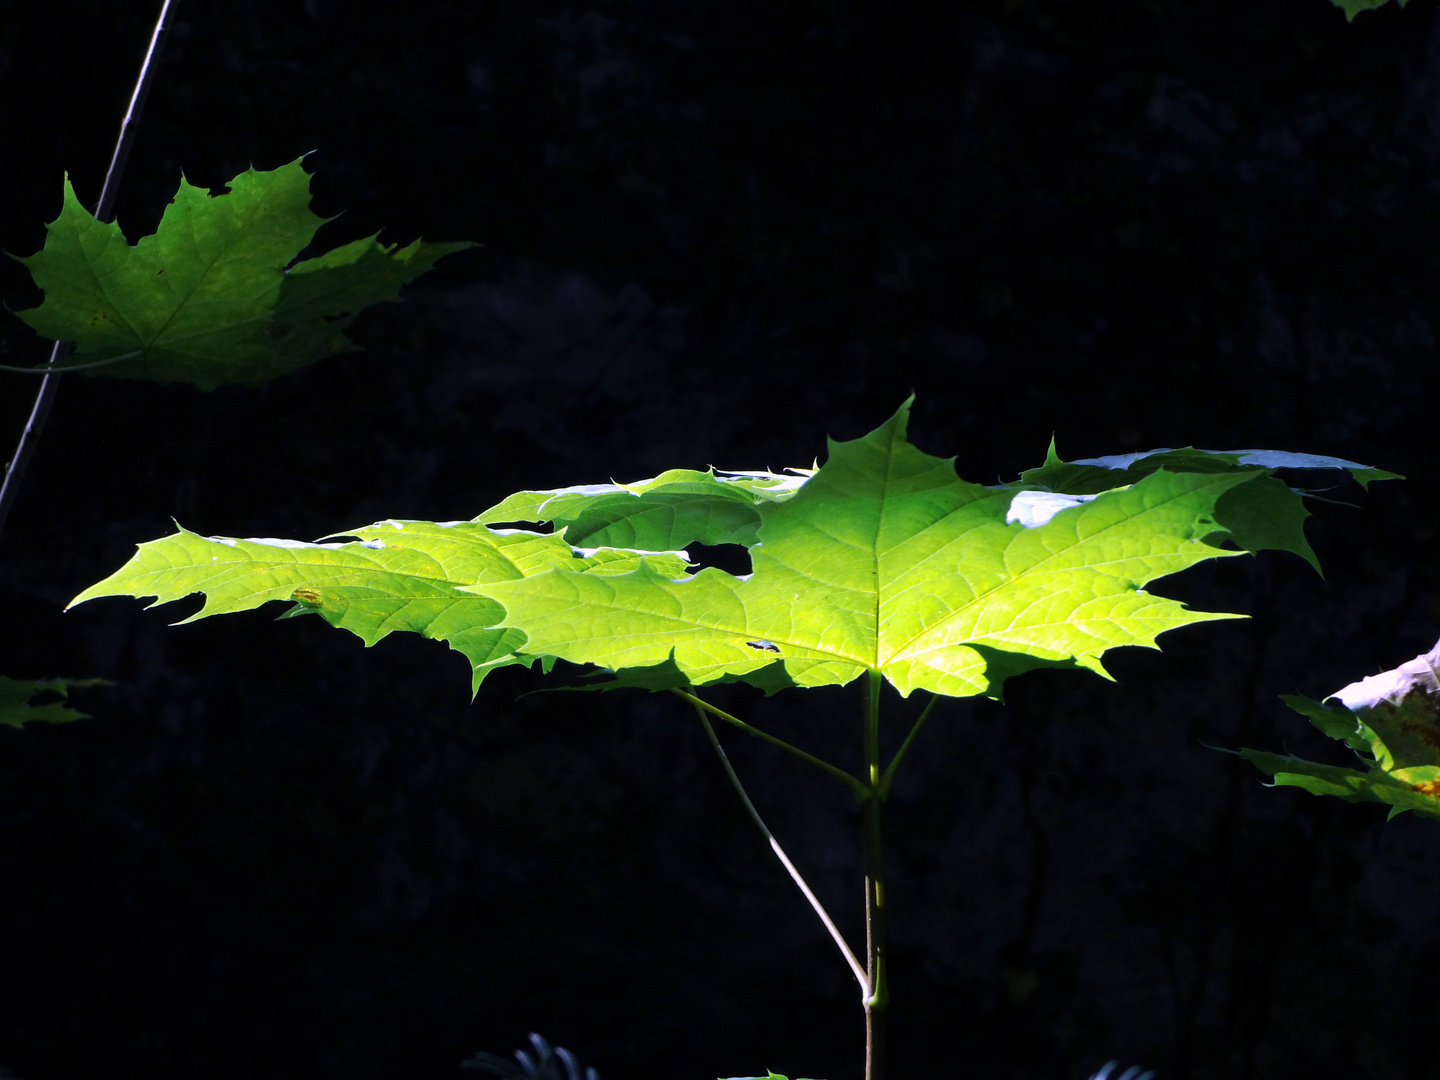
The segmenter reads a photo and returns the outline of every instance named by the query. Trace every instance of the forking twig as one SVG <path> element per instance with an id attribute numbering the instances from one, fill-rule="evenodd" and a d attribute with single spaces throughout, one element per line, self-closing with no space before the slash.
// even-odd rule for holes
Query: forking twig
<path id="1" fill-rule="evenodd" d="M 800 874 L 759 815 L 722 748 L 700 700 L 691 694 L 684 694 L 694 707 L 708 738 L 733 786 L 739 795 L 749 816 L 767 840 L 772 850 L 806 898 L 832 937 L 860 985 L 863 998 L 870 998 L 872 991 L 869 977 L 829 915 L 804 879 Z"/>
<path id="2" fill-rule="evenodd" d="M 179 0 L 162 0 L 162 4 L 118 137 L 94 213 L 98 221 L 105 222 L 111 220 L 120 181 L 135 137 L 136 127 L 145 103 L 169 25 L 171 12 Z M 45 374 L 13 457 L 7 465 L 3 483 L 0 487 L 0 532 L 18 495 L 18 488 L 49 414 L 58 388 L 59 372 L 50 371 Z M 47 367 L 57 368 L 71 351 L 71 345 L 57 341 L 52 348 Z"/>
<path id="3" fill-rule="evenodd" d="M 857 800 L 862 802 L 871 796 L 871 791 L 863 782 L 835 766 L 764 731 L 756 728 L 703 700 L 688 690 L 675 689 L 671 691 L 700 709 L 712 714 L 743 730 L 804 760 L 846 784 L 856 796 Z"/>

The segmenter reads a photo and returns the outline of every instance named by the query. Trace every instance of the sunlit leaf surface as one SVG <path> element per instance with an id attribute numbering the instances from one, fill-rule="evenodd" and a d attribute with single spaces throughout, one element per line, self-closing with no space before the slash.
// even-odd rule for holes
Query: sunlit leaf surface
<path id="1" fill-rule="evenodd" d="M 847 683 L 866 671 L 879 672 L 905 695 L 918 688 L 951 696 L 998 695 L 1005 678 L 1036 666 L 1078 667 L 1104 674 L 1103 654 L 1122 645 L 1154 647 L 1159 633 L 1231 614 L 1198 611 L 1147 590 L 1148 583 L 1204 561 L 1273 547 L 1314 560 L 1303 534 L 1302 495 L 1272 475 L 1277 468 L 1375 470 L 1335 459 L 1267 460 L 1263 452 L 1164 451 L 1125 460 L 1064 463 L 1056 454 L 1013 484 L 983 487 L 958 478 L 952 461 L 921 452 L 906 438 L 909 404 L 864 438 L 829 444 L 828 459 L 815 471 L 731 473 L 674 470 L 646 481 L 516 493 L 467 523 L 379 522 L 327 543 L 209 538 L 186 531 L 145 544 L 126 566 L 77 597 L 76 602 L 107 595 L 155 596 L 163 602 L 202 592 L 206 602 L 195 618 L 285 598 L 372 643 L 399 629 L 445 640 L 469 658 L 477 680 L 497 665 L 561 659 L 613 672 L 615 684 L 658 688 L 741 680 L 765 689 Z M 743 544 L 753 562 L 749 574 L 697 567 L 683 548 L 696 544 Z"/>

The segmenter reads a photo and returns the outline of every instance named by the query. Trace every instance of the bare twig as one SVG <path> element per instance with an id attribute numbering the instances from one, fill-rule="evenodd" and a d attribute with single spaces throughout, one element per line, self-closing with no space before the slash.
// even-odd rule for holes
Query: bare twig
<path id="1" fill-rule="evenodd" d="M 868 799 L 872 793 L 869 787 L 843 770 L 762 730 L 754 727 L 734 716 L 719 709 L 687 690 L 676 689 L 672 691 L 698 708 L 710 713 L 743 730 L 804 760 L 846 784 L 860 801 Z"/>
<path id="2" fill-rule="evenodd" d="M 822 904 L 776 840 L 758 813 L 722 748 L 699 698 L 686 694 L 693 705 L 709 740 L 749 816 L 765 837 L 772 850 L 819 917 L 847 962 L 860 985 L 864 999 L 871 996 L 870 982 L 864 969 Z"/>
<path id="3" fill-rule="evenodd" d="M 146 100 L 170 21 L 171 12 L 179 0 L 164 0 L 127 109 L 94 213 L 98 221 L 111 221 L 120 180 L 134 140 L 137 125 Z M 51 371 L 45 374 L 13 457 L 8 464 L 0 491 L 0 531 L 2 531 L 17 496 L 19 486 L 49 414 L 58 389 L 59 373 Z M 52 348 L 48 366 L 57 368 L 70 352 L 72 346 L 57 341 Z"/>

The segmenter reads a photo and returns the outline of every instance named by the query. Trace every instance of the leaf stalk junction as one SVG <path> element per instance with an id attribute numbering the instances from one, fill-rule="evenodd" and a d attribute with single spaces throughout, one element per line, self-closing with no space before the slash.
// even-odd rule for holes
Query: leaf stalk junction
<path id="1" fill-rule="evenodd" d="M 707 738 L 749 816 L 826 929 L 858 982 L 866 1018 L 866 1080 L 881 1080 L 884 1055 L 884 1012 L 888 1003 L 882 827 L 882 808 L 892 786 L 895 772 L 939 698 L 933 696 L 911 728 L 897 753 L 882 771 L 879 744 L 879 699 L 884 677 L 877 671 L 867 671 L 863 677 L 863 744 L 866 779 L 861 780 L 842 769 L 760 729 L 703 700 L 692 689 L 672 691 L 693 706 Z M 707 714 L 715 715 L 743 731 L 779 747 L 844 783 L 856 796 L 861 808 L 865 899 L 864 904 L 866 936 L 865 963 L 861 963 L 818 897 L 764 822 L 724 750 Z"/>

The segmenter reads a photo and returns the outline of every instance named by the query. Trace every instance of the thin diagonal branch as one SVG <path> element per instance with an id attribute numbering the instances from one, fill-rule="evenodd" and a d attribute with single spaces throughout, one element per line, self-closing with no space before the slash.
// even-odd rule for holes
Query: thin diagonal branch
<path id="1" fill-rule="evenodd" d="M 164 0 L 124 118 L 95 210 L 95 217 L 102 223 L 111 219 L 121 177 L 133 143 L 137 125 L 151 86 L 161 50 L 169 27 L 171 13 L 178 0 Z M 59 373 L 51 371 L 45 374 L 13 457 L 7 465 L 3 483 L 0 487 L 0 531 L 2 531 L 18 493 L 19 484 L 25 473 L 58 391 Z M 58 367 L 70 352 L 69 344 L 56 342 L 52 348 L 48 367 Z"/>
<path id="2" fill-rule="evenodd" d="M 675 689 L 675 693 L 695 706 L 720 718 L 748 733 L 787 751 L 845 783 L 861 802 L 869 799 L 872 793 L 869 786 L 842 769 L 749 724 L 732 715 L 721 710 L 688 691 Z"/>
<path id="3" fill-rule="evenodd" d="M 825 926 L 859 983 L 864 999 L 871 996 L 870 982 L 863 967 L 817 897 L 776 840 L 758 813 L 727 757 L 705 712 L 701 699 L 689 696 L 707 736 L 733 786 L 739 795 L 749 816 L 767 840 L 772 850 Z"/>
<path id="4" fill-rule="evenodd" d="M 120 130 L 95 211 L 96 218 L 102 222 L 109 221 L 112 217 L 119 186 L 136 133 L 138 123 L 149 93 L 153 78 L 169 27 L 173 10 L 180 0 L 162 0 L 162 5 L 125 115 L 122 119 Z"/>

